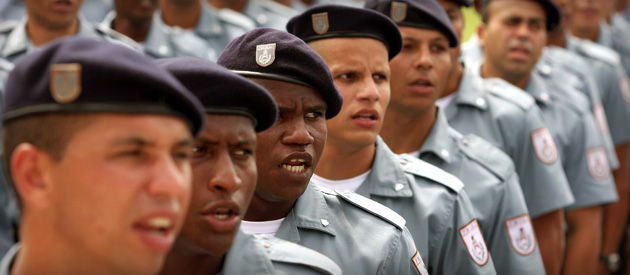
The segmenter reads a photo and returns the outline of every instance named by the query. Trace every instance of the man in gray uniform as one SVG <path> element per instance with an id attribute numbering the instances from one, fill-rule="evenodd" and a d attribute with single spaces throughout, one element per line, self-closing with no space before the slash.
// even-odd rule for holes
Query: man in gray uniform
<path id="1" fill-rule="evenodd" d="M 274 238 L 261 240 L 239 230 L 240 222 L 244 216 L 255 189 L 257 172 L 255 164 L 256 134 L 272 126 L 277 116 L 277 108 L 273 99 L 264 88 L 209 61 L 189 57 L 160 60 L 156 62 L 171 73 L 200 100 L 206 112 L 206 123 L 194 140 L 192 159 L 193 186 L 191 202 L 183 228 L 173 248 L 168 255 L 161 274 L 305 274 L 313 273 L 326 274 L 341 274 L 339 267 L 330 259 L 314 251 L 289 242 Z"/>
<path id="2" fill-rule="evenodd" d="M 546 32 L 559 22 L 559 12 L 553 3 L 545 0 L 535 1 L 506 1 L 491 1 L 484 6 L 484 23 L 479 28 L 480 42 L 484 49 L 484 62 L 480 69 L 474 68 L 483 78 L 500 77 L 523 89 L 534 98 L 549 126 L 549 131 L 538 131 L 533 134 L 535 149 L 540 159 L 547 162 L 561 161 L 575 197 L 575 203 L 565 209 L 569 231 L 567 252 L 563 271 L 569 274 L 584 272 L 596 274 L 599 256 L 598 250 L 592 247 L 600 247 L 603 210 L 601 206 L 616 201 L 617 197 L 602 139 L 593 120 L 567 97 L 580 94 L 576 91 L 562 90 L 569 87 L 557 87 L 546 81 L 539 75 L 532 71 L 546 44 Z M 550 144 L 558 144 L 557 150 Z"/>
<path id="3" fill-rule="evenodd" d="M 460 45 L 451 49 L 451 59 L 453 63 L 446 86 L 437 104 L 442 107 L 450 126 L 464 134 L 474 134 L 489 141 L 507 153 L 512 159 L 520 179 L 521 186 L 538 240 L 546 271 L 560 266 L 562 259 L 558 256 L 564 245 L 563 238 L 563 208 L 574 203 L 567 180 L 560 163 L 546 163 L 537 158 L 531 134 L 536 131 L 546 129 L 540 110 L 531 98 L 509 84 L 499 80 L 484 80 L 470 72 L 470 67 L 474 66 L 474 62 L 466 62 L 459 60 L 461 49 Z M 461 39 L 464 26 L 463 17 L 459 8 L 470 4 L 464 1 L 438 1 L 448 14 L 456 34 Z"/>
<path id="4" fill-rule="evenodd" d="M 298 12 L 288 7 L 270 0 L 206 0 L 214 7 L 220 9 L 230 9 L 242 14 L 254 21 L 257 27 L 266 27 L 284 30 L 287 22 L 293 16 Z"/>
<path id="5" fill-rule="evenodd" d="M 183 224 L 190 199 L 191 183 L 191 147 L 193 137 L 204 124 L 203 110 L 196 98 L 166 71 L 160 68 L 150 59 L 124 46 L 88 38 L 70 37 L 52 43 L 21 59 L 9 77 L 3 102 L 4 159 L 12 184 L 19 197 L 22 213 L 19 231 L 20 241 L 2 258 L 0 274 L 89 274 L 97 271 L 106 274 L 155 274 L 159 271 Z"/>
<path id="6" fill-rule="evenodd" d="M 104 38 L 110 40 L 122 41 L 122 42 L 137 48 L 139 47 L 135 42 L 127 37 L 108 28 L 104 28 L 97 24 L 90 23 L 78 14 L 81 3 L 80 1 L 69 1 L 62 3 L 55 3 L 47 5 L 43 5 L 37 1 L 24 1 L 27 16 L 18 21 L 11 21 L 0 24 L 0 57 L 12 62 L 41 46 L 55 39 L 66 36 L 75 35 L 86 37 Z"/>
<path id="7" fill-rule="evenodd" d="M 127 36 L 141 44 L 143 52 L 152 57 L 157 58 L 163 58 L 187 56 L 196 57 L 215 61 L 217 56 L 215 50 L 210 48 L 203 40 L 191 32 L 186 32 L 179 28 L 172 28 L 165 25 L 159 18 L 159 14 L 155 12 L 157 5 L 157 0 L 149 1 L 140 1 L 114 0 L 115 10 L 110 12 L 102 22 L 103 25 Z"/>
<path id="8" fill-rule="evenodd" d="M 257 151 L 258 185 L 241 227 L 248 233 L 270 235 L 303 245 L 327 256 L 337 263 L 345 274 L 426 274 L 423 261 L 405 224 L 405 220 L 393 211 L 377 203 L 350 191 L 321 189 L 309 182 L 313 172 L 317 166 L 326 141 L 326 120 L 338 114 L 342 105 L 342 99 L 334 83 L 326 63 L 311 48 L 298 38 L 283 31 L 267 28 L 258 28 L 231 42 L 219 58 L 218 63 L 254 81 L 269 90 L 279 107 L 279 119 L 271 128 L 257 135 Z"/>
<path id="9" fill-rule="evenodd" d="M 319 186 L 332 189 L 349 189 L 387 206 L 404 217 L 418 247 L 422 251 L 430 273 L 441 274 L 483 274 L 494 271 L 493 264 L 498 264 L 494 256 L 486 258 L 479 255 L 488 253 L 494 244 L 485 230 L 492 231 L 490 224 L 476 215 L 466 193 L 461 188 L 461 182 L 428 163 L 402 160 L 393 154 L 378 135 L 385 117 L 385 112 L 390 96 L 390 83 L 389 60 L 399 53 L 401 46 L 401 38 L 394 22 L 378 12 L 336 5 L 323 5 L 309 9 L 299 16 L 292 18 L 287 26 L 287 30 L 306 41 L 327 62 L 334 80 L 344 99 L 344 104 L 338 116 L 327 121 L 328 135 L 324 153 L 311 181 Z M 459 231 L 472 223 L 479 225 L 481 238 L 477 240 L 482 249 L 478 253 L 469 253 L 470 243 Z M 495 192 L 483 187 L 487 195 L 497 195 L 499 201 L 509 201 L 504 210 L 493 209 L 490 216 L 496 216 L 499 211 L 512 212 L 511 204 L 515 202 L 504 196 L 504 186 L 502 182 Z M 521 200 L 516 196 L 516 203 L 520 203 L 519 216 L 527 213 L 518 183 L 516 187 Z M 509 241 L 507 237 L 503 243 L 509 247 Z M 497 221 L 500 228 L 505 221 Z M 541 269 L 543 264 L 538 256 Z M 444 214 L 445 208 L 451 210 Z"/>
<path id="10" fill-rule="evenodd" d="M 213 61 L 217 59 L 219 55 L 231 40 L 256 27 L 254 23 L 250 19 L 243 15 L 228 9 L 217 10 L 211 7 L 206 1 L 190 0 L 165 0 L 159 1 L 160 7 L 160 11 L 155 18 L 158 24 L 178 28 L 185 32 L 190 32 L 204 40 L 210 48 L 208 53 L 209 59 Z M 176 43 L 185 44 L 189 43 L 186 38 Z"/>

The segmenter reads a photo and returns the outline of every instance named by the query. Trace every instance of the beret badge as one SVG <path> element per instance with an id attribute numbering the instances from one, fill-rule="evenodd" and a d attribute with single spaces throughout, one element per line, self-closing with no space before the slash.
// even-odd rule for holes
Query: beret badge
<path id="1" fill-rule="evenodd" d="M 328 13 L 326 12 L 322 13 L 313 14 L 312 17 L 312 23 L 314 31 L 318 34 L 323 34 L 327 32 L 329 28 Z"/>
<path id="2" fill-rule="evenodd" d="M 49 85 L 51 94 L 54 100 L 60 103 L 70 103 L 76 100 L 81 93 L 81 64 L 77 63 L 68 63 L 64 64 L 55 64 L 51 66 L 50 73 L 50 81 Z"/>
<path id="3" fill-rule="evenodd" d="M 391 4 L 391 10 L 390 15 L 393 21 L 397 23 L 404 21 L 406 17 L 407 13 L 407 3 L 393 1 Z"/>
<path id="4" fill-rule="evenodd" d="M 275 42 L 270 44 L 266 44 L 258 45 L 256 47 L 256 62 L 259 66 L 263 67 L 267 67 L 273 63 L 275 59 L 275 54 L 276 46 Z"/>

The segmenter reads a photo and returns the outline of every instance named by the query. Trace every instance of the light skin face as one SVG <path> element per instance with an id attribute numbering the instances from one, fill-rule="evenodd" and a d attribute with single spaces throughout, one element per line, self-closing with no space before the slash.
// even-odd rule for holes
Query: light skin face
<path id="1" fill-rule="evenodd" d="M 191 174 L 190 159 L 192 138 L 186 123 L 182 120 L 170 116 L 152 115 L 98 114 L 90 124 L 73 135 L 58 162 L 54 160 L 46 153 L 29 144 L 20 144 L 12 155 L 11 167 L 16 187 L 24 203 L 24 226 L 46 226 L 47 238 L 56 241 L 55 252 L 49 256 L 71 261 L 79 270 L 89 268 L 117 274 L 155 274 L 161 267 L 167 252 L 171 247 L 182 224 L 190 198 Z"/>
<path id="2" fill-rule="evenodd" d="M 23 0 L 29 20 L 36 20 L 40 25 L 44 25 L 51 29 L 66 29 L 76 21 L 78 11 L 82 3 L 82 0 L 67 0 L 63 1 L 49 0 Z"/>
<path id="3" fill-rule="evenodd" d="M 256 184 L 257 173 L 255 160 L 256 138 L 253 121 L 246 116 L 232 115 L 208 114 L 204 128 L 197 136 L 193 144 L 193 157 L 192 161 L 193 177 L 193 193 L 190 206 L 185 223 L 174 249 L 192 255 L 206 255 L 222 258 L 229 249 L 238 231 L 239 225 L 245 214 L 254 191 Z"/>
<path id="4" fill-rule="evenodd" d="M 538 60 L 547 41 L 546 22 L 546 15 L 541 5 L 533 1 L 491 1 L 488 7 L 488 23 L 479 27 L 480 43 L 484 49 L 485 60 L 482 69 L 483 77 L 500 77 L 520 87 L 523 80 L 528 80 L 531 71 Z"/>
<path id="5" fill-rule="evenodd" d="M 276 210 L 282 212 L 290 210 L 295 202 L 304 192 L 321 156 L 326 140 L 326 113 L 327 105 L 320 93 L 312 88 L 282 81 L 254 78 L 249 78 L 267 89 L 276 101 L 279 109 L 278 119 L 272 127 L 258 134 L 257 157 L 256 162 L 259 173 L 257 185 L 252 204 L 268 205 L 273 202 L 282 206 Z M 246 220 L 255 221 L 261 217 L 250 217 L 249 211 Z"/>
<path id="6" fill-rule="evenodd" d="M 157 0 L 114 0 L 115 8 L 118 16 L 124 17 L 128 19 L 133 22 L 145 22 L 151 20 L 154 12 L 157 6 Z"/>
<path id="7" fill-rule="evenodd" d="M 314 41 L 308 44 L 320 54 L 330 68 L 334 81 L 344 100 L 340 113 L 335 117 L 327 121 L 328 133 L 328 143 L 340 145 L 357 145 L 365 146 L 373 144 L 382 126 L 385 112 L 390 96 L 390 73 L 387 47 L 382 42 L 369 38 L 335 38 Z"/>
<path id="8" fill-rule="evenodd" d="M 452 67 L 451 54 L 448 40 L 444 34 L 435 30 L 399 26 L 403 39 L 403 49 L 395 58 L 390 61 L 390 67 L 392 71 L 392 77 L 391 84 L 392 94 L 389 108 L 396 108 L 399 112 L 421 113 L 435 109 L 434 103 L 440 96 L 446 84 L 447 77 Z"/>

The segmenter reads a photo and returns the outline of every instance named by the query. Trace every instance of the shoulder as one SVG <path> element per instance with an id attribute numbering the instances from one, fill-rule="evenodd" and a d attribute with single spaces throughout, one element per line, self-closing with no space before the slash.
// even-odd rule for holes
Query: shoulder
<path id="1" fill-rule="evenodd" d="M 576 51 L 581 54 L 590 58 L 598 60 L 613 65 L 620 63 L 620 58 L 619 54 L 615 51 L 609 48 L 591 41 L 586 40 L 577 38 L 572 38 L 575 45 Z"/>
<path id="2" fill-rule="evenodd" d="M 433 181 L 441 184 L 445 186 L 450 190 L 458 194 L 463 189 L 464 185 L 458 178 L 451 174 L 435 166 L 417 158 L 406 154 L 398 156 L 401 158 L 401 163 L 405 172 L 417 176 L 429 179 Z"/>
<path id="3" fill-rule="evenodd" d="M 517 107 L 522 111 L 526 111 L 536 106 L 534 99 L 528 94 L 521 89 L 509 83 L 502 79 L 496 78 L 491 78 L 487 79 L 484 79 L 483 82 L 484 89 L 488 92 L 489 96 L 500 100 L 501 101 Z"/>
<path id="4" fill-rule="evenodd" d="M 400 230 L 404 228 L 406 221 L 403 217 L 389 208 L 379 203 L 348 190 L 331 190 L 326 188 L 318 187 L 325 196 L 332 196 L 353 206 L 354 207 L 379 218 L 395 226 Z"/>
<path id="5" fill-rule="evenodd" d="M 217 18 L 224 24 L 247 31 L 254 29 L 256 26 L 254 22 L 248 17 L 240 13 L 230 9 L 220 9 L 216 11 Z"/>
<path id="6" fill-rule="evenodd" d="M 298 13 L 297 11 L 291 8 L 275 2 L 274 1 L 266 0 L 261 0 L 259 1 L 262 8 L 272 13 L 289 18 L 299 14 Z"/>
<path id="7" fill-rule="evenodd" d="M 461 136 L 457 139 L 458 147 L 465 156 L 477 163 L 503 181 L 507 179 L 515 173 L 514 165 L 512 159 L 500 149 L 489 142 L 473 134 L 470 134 Z M 456 130 L 450 129 L 452 131 Z"/>
<path id="8" fill-rule="evenodd" d="M 141 48 L 137 42 L 130 38 L 102 24 L 93 24 L 91 23 L 98 35 L 107 39 L 111 41 L 117 41 L 124 45 L 132 48 L 139 51 Z"/>
<path id="9" fill-rule="evenodd" d="M 272 262 L 291 265 L 291 272 L 305 272 L 308 270 L 316 271 L 321 274 L 341 274 L 341 269 L 334 261 L 320 253 L 313 250 L 294 243 L 270 236 L 256 236 L 261 242 L 263 247 L 266 251 L 269 258 Z M 276 268 L 276 272 L 281 271 L 277 265 Z"/>

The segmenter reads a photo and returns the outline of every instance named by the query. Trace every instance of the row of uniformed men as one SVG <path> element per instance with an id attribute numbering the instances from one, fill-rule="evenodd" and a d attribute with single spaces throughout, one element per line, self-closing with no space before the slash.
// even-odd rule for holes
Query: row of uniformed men
<path id="1" fill-rule="evenodd" d="M 509 43 L 483 44 L 504 48 L 498 60 L 487 54 L 482 65 L 457 62 L 461 25 L 457 25 L 459 6 L 469 2 L 395 1 L 369 1 L 366 6 L 393 19 L 365 10 L 331 6 L 312 8 L 289 22 L 287 30 L 307 42 L 323 59 L 288 34 L 266 29 L 255 30 L 231 42 L 218 63 L 258 82 L 270 91 L 281 111 L 277 124 L 258 135 L 258 185 L 242 229 L 258 235 L 271 235 L 296 242 L 329 256 L 347 274 L 388 272 L 396 275 L 408 270 L 424 271 L 422 259 L 413 247 L 418 247 L 430 271 L 440 274 L 475 273 L 529 274 L 558 273 L 565 255 L 562 240 L 563 207 L 571 231 L 597 230 L 602 205 L 617 200 L 608 162 L 615 159 L 612 150 L 605 151 L 605 132 L 599 132 L 584 94 L 592 91 L 578 85 L 579 77 L 561 74 L 562 87 L 531 72 L 543 45 L 539 39 L 558 22 L 557 10 L 549 1 L 499 1 L 487 3 L 481 42 L 503 39 Z M 599 251 L 591 249 L 598 234 L 580 235 L 567 251 L 563 272 L 596 270 Z M 226 224 L 222 222 L 243 213 L 226 202 L 214 208 L 206 201 L 198 209 L 211 228 Z M 50 87 L 60 86 L 75 101 L 77 68 L 63 67 L 50 75 L 60 75 Z M 356 220 L 367 214 L 352 206 L 374 213 L 398 229 L 394 235 L 384 233 L 368 220 L 369 232 Z M 233 186 L 203 185 L 211 191 L 232 193 L 241 177 L 225 176 L 221 170 L 199 175 L 201 183 L 215 175 Z M 390 207 L 405 219 L 350 192 L 320 190 L 307 184 L 316 167 L 315 185 L 352 190 Z M 143 231 L 169 231 L 163 218 L 151 218 L 133 225 Z M 201 66 L 192 72 L 184 72 L 183 84 L 202 85 Z M 211 154 L 213 138 L 198 138 L 204 146 L 195 146 L 195 154 Z M 6 116 L 5 120 L 49 109 L 33 106 Z M 75 108 L 62 105 L 73 111 L 110 111 L 121 107 Z M 463 186 L 459 180 L 418 159 L 416 155 L 464 180 Z M 443 98 L 441 109 L 434 106 L 435 100 L 448 90 L 454 96 Z M 462 132 L 478 134 L 492 143 L 472 135 L 463 136 L 449 127 L 449 123 Z M 379 132 L 394 152 L 415 154 L 396 157 L 378 136 Z M 521 90 L 501 80 L 487 77 L 500 77 L 526 89 Z M 193 235 L 205 227 L 203 223 L 192 226 Z M 340 115 L 322 125 L 322 117 L 331 118 L 339 111 Z M 224 108 L 211 107 L 207 112 L 222 113 Z M 344 98 L 344 105 L 340 101 L 332 80 Z M 180 65 L 187 68 L 196 62 L 189 60 Z M 539 251 L 534 230 L 541 241 Z M 191 255 L 187 245 L 182 254 Z M 580 242 L 589 244 L 586 252 Z M 533 227 L 527 211 L 534 217 Z M 329 130 L 325 147 L 326 124 Z M 188 86 L 194 92 L 199 86 Z"/>

